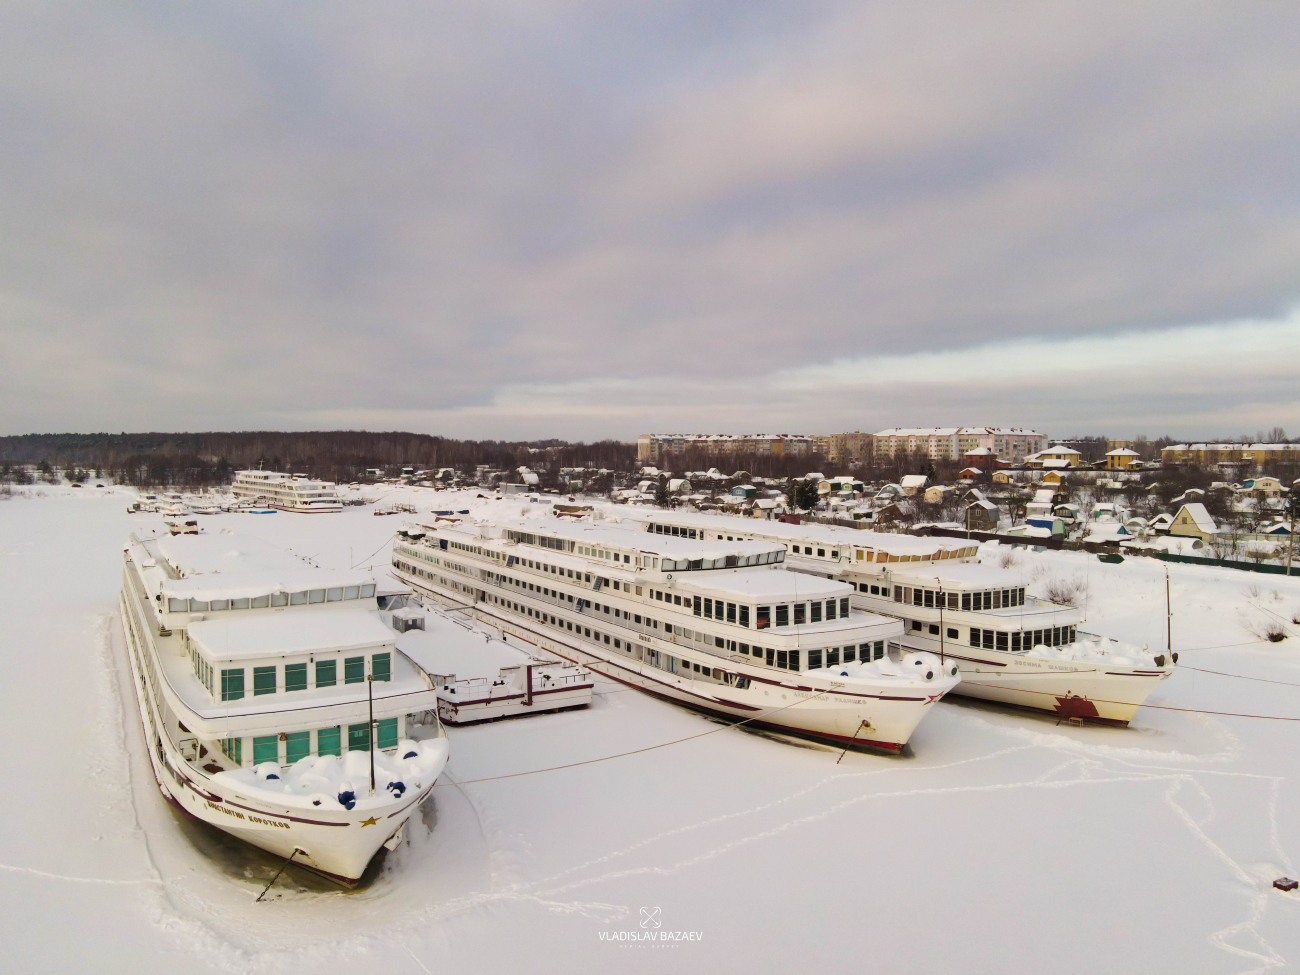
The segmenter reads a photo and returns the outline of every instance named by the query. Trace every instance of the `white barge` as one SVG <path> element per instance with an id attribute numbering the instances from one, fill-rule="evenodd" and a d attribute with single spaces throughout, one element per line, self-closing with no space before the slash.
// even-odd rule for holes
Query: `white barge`
<path id="1" fill-rule="evenodd" d="M 958 682 L 957 667 L 929 654 L 905 654 L 902 661 L 886 657 L 886 644 L 900 641 L 903 627 L 895 620 L 851 608 L 852 591 L 848 584 L 785 571 L 783 546 L 757 541 L 688 540 L 651 535 L 628 526 L 529 520 L 478 523 L 441 521 L 405 524 L 393 549 L 392 570 L 403 583 L 443 604 L 470 608 L 479 617 L 543 650 L 627 685 L 708 713 L 846 745 L 900 751 L 924 716 Z"/>
<path id="2" fill-rule="evenodd" d="M 852 587 L 854 606 L 898 619 L 905 626 L 897 645 L 904 651 L 927 651 L 959 663 L 963 680 L 954 693 L 1057 714 L 1061 716 L 1126 725 L 1150 693 L 1173 673 L 1175 658 L 1079 631 L 1083 613 L 1077 608 L 1026 595 L 1029 580 L 1016 570 L 977 562 L 978 543 L 959 539 L 900 535 L 814 524 L 795 525 L 728 516 L 654 511 L 628 514 L 650 534 L 711 540 L 760 539 L 784 545 L 792 570 L 844 582 Z"/>
<path id="3" fill-rule="evenodd" d="M 139 710 L 155 778 L 165 798 L 182 810 L 252 844 L 350 886 L 356 884 L 380 846 L 396 847 L 407 821 L 432 788 L 448 757 L 447 741 L 436 718 L 437 694 L 431 676 L 396 649 L 396 635 L 380 618 L 370 573 L 323 570 L 257 541 L 225 533 L 152 538 L 133 536 L 125 547 L 121 609 Z"/>
<path id="4" fill-rule="evenodd" d="M 531 653 L 439 613 L 431 613 L 421 621 L 427 625 L 409 630 L 398 639 L 401 650 L 433 677 L 438 695 L 438 714 L 443 724 L 460 725 L 588 707 L 592 701 L 593 685 L 591 670 L 554 656 Z"/>

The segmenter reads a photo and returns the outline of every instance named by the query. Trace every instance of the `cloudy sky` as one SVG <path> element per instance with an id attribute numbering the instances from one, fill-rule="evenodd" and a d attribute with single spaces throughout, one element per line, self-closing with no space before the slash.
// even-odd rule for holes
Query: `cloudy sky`
<path id="1" fill-rule="evenodd" d="M 107 430 L 395 428 L 473 437 L 629 438 L 648 430 L 832 432 L 904 424 L 1030 424 L 1053 434 L 1228 436 L 1281 425 L 1300 435 L 1300 6 L 1286 2 L 957 2 L 479 0 L 475 2 L 8 2 L 0 22 L 0 433 Z"/>

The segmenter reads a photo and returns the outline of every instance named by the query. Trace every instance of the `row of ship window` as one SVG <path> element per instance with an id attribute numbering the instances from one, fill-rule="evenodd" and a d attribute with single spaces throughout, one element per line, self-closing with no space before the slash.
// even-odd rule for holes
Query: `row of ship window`
<path id="1" fill-rule="evenodd" d="M 883 658 L 885 651 L 885 641 L 804 651 L 796 650 L 778 650 L 726 639 L 638 615 L 632 613 L 628 618 L 651 629 L 662 629 L 668 633 L 729 652 L 752 656 L 772 668 L 802 671 L 801 661 L 805 652 L 808 669 Z M 621 651 L 632 652 L 633 643 L 554 616 L 502 597 L 490 596 L 491 601 L 544 624 L 552 625 L 587 639 L 603 643 Z M 598 611 L 611 612 L 611 607 L 588 603 Z M 657 651 L 646 650 L 657 658 L 665 656 Z"/>
<path id="2" fill-rule="evenodd" d="M 1071 626 L 1045 628 L 1031 631 L 1011 632 L 974 628 L 969 629 L 969 646 L 979 648 L 1014 652 L 1027 651 L 1038 645 L 1055 646 L 1067 645 L 1075 641 L 1078 628 Z M 913 632 L 928 632 L 932 636 L 939 636 L 940 625 L 911 619 L 908 629 Z M 957 641 L 961 638 L 959 628 L 947 627 L 945 636 L 948 640 Z"/>
<path id="3" fill-rule="evenodd" d="M 1076 638 L 1076 626 L 1041 628 L 1033 631 L 1013 632 L 998 631 L 971 628 L 969 642 L 972 647 L 1016 652 L 1031 650 L 1034 646 L 1043 645 L 1056 647 L 1074 643 Z"/>
<path id="4" fill-rule="evenodd" d="M 803 671 L 805 660 L 808 671 L 861 661 L 866 662 L 882 659 L 886 653 L 884 640 L 857 645 L 803 650 L 779 650 L 740 643 L 737 652 L 754 656 L 769 667 L 793 671 Z M 646 650 L 645 660 L 653 666 L 673 673 L 692 672 L 723 681 L 727 673 L 721 668 L 713 668 L 654 650 Z"/>
<path id="5" fill-rule="evenodd" d="M 308 689 L 308 663 L 284 664 L 282 682 L 279 678 L 280 667 L 273 665 L 252 668 L 252 693 L 254 697 L 284 692 L 304 691 Z M 220 692 L 222 701 L 241 700 L 246 694 L 245 668 L 223 668 L 220 674 Z M 315 660 L 312 687 L 318 689 L 336 686 L 338 682 L 338 660 Z M 366 679 L 366 657 L 360 656 L 343 658 L 343 684 L 363 683 Z M 391 653 L 374 653 L 370 659 L 370 671 L 375 681 L 391 681 Z M 213 692 L 213 671 L 201 655 L 192 650 L 191 654 L 196 676 Z"/>
<path id="6" fill-rule="evenodd" d="M 517 556 L 507 556 L 506 567 L 510 568 L 517 562 L 529 568 L 582 582 L 592 582 L 592 574 L 560 567 Z M 449 561 L 444 561 L 432 555 L 411 547 L 399 546 L 397 551 L 415 558 L 454 569 L 468 575 L 475 575 L 471 568 Z M 450 542 L 448 547 L 490 555 L 497 554 L 487 550 L 479 550 L 475 547 Z M 425 574 L 415 567 L 395 560 L 394 564 L 398 567 L 421 575 Z M 490 576 L 500 582 L 508 577 L 485 571 L 485 578 Z M 609 580 L 600 578 L 597 585 L 610 585 Z M 611 584 L 616 589 L 620 589 L 620 584 L 616 581 Z M 623 585 L 624 590 L 631 588 Z"/>
<path id="7" fill-rule="evenodd" d="M 784 562 L 785 550 L 780 550 L 750 555 L 731 555 L 708 559 L 672 559 L 666 558 L 646 559 L 652 566 L 663 571 L 681 571 L 744 567 L 779 563 Z M 696 530 L 656 524 L 652 524 L 649 529 L 655 533 L 689 538 L 693 539 L 697 537 Z"/>
<path id="8" fill-rule="evenodd" d="M 506 537 L 520 544 L 534 545 L 566 552 L 575 552 L 580 555 L 591 558 L 597 558 L 619 564 L 632 564 L 631 555 L 543 535 L 507 530 Z M 511 555 L 510 559 L 519 558 Z M 488 553 L 498 557 L 496 553 Z"/>
<path id="9" fill-rule="evenodd" d="M 765 629 L 772 625 L 779 627 L 815 623 L 848 617 L 850 609 L 849 596 L 836 599 L 771 606 L 758 606 L 754 611 L 755 629 Z M 682 596 L 657 590 L 650 590 L 654 599 L 691 609 L 694 615 L 748 628 L 750 623 L 751 606 L 697 596 Z"/>
<path id="10" fill-rule="evenodd" d="M 267 608 L 373 598 L 375 594 L 375 585 L 370 583 L 358 586 L 323 588 L 292 593 L 278 592 L 260 596 L 209 600 L 188 599 L 168 597 L 168 612 L 201 612 Z"/>
<path id="11" fill-rule="evenodd" d="M 244 740 L 250 740 L 253 766 L 268 762 L 290 765 L 310 755 L 341 755 L 344 741 L 349 751 L 367 751 L 371 748 L 369 723 L 358 724 L 254 737 L 250 739 L 228 738 L 220 742 L 221 751 L 232 763 L 243 766 Z M 398 747 L 398 719 L 392 718 L 375 722 L 375 747 L 381 750 Z M 313 750 L 313 736 L 316 744 Z"/>
<path id="12" fill-rule="evenodd" d="M 970 592 L 956 592 L 895 585 L 893 589 L 893 601 L 910 605 L 975 611 L 1025 606 L 1025 588 L 1017 588 Z M 872 594 L 888 595 L 888 587 L 859 584 L 860 591 Z"/>
<path id="13" fill-rule="evenodd" d="M 754 629 L 765 629 L 773 625 L 777 627 L 814 623 L 849 617 L 851 600 L 847 596 L 828 600 L 770 606 L 759 606 L 753 609 Z M 650 596 L 657 601 L 691 609 L 694 615 L 749 628 L 752 608 L 748 605 L 698 596 L 682 596 L 651 588 Z M 564 601 L 574 602 L 573 596 L 506 575 L 493 573 L 495 581 L 522 588 Z M 399 563 L 399 567 L 424 575 L 416 569 Z M 635 618 L 630 614 L 622 612 L 624 618 Z M 620 584 L 615 580 L 613 587 L 618 590 Z M 606 612 L 610 612 L 610 608 L 598 606 Z M 637 623 L 641 622 L 640 617 L 635 617 Z M 639 596 L 641 587 L 636 587 Z M 616 616 L 621 611 L 613 610 Z"/>

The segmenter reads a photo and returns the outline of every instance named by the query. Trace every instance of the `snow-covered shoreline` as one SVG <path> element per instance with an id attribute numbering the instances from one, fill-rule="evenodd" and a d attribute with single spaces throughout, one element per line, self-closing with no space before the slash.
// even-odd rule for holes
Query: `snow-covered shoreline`
<path id="1" fill-rule="evenodd" d="M 0 857 L 7 950 L 14 970 L 287 971 L 341 964 L 352 970 L 549 970 L 559 958 L 567 971 L 727 970 L 928 971 L 1106 970 L 1211 972 L 1261 969 L 1300 959 L 1299 900 L 1268 885 L 1300 863 L 1299 794 L 1291 771 L 1300 755 L 1300 723 L 1140 709 L 1130 729 L 1058 727 L 1053 720 L 947 700 L 919 730 L 912 759 L 849 754 L 732 729 L 624 759 L 460 787 L 451 784 L 602 758 L 715 728 L 707 719 L 601 681 L 591 710 L 450 730 L 453 754 L 431 808 L 369 886 L 349 896 L 282 882 L 270 903 L 252 900 L 269 875 L 261 862 L 214 854 L 206 835 L 177 820 L 158 795 L 124 701 L 115 610 L 120 545 L 133 527 L 162 525 L 160 515 L 126 515 L 130 491 L 43 487 L 0 503 L 4 646 L 10 666 L 0 720 L 12 743 L 0 763 L 8 791 Z M 1016 552 L 1036 595 L 1054 581 L 1080 579 L 1089 631 L 1152 650 L 1164 647 L 1164 572 L 1169 569 L 1180 667 L 1151 703 L 1221 712 L 1300 717 L 1300 637 L 1269 644 L 1252 635 L 1262 621 L 1300 612 L 1300 580 L 1134 558 L 1109 566 L 1084 553 Z M 326 517 L 202 515 L 201 527 L 255 533 L 332 568 L 385 563 L 394 521 L 349 509 Z M 640 929 L 641 908 L 661 908 L 664 929 L 702 931 L 703 939 L 654 950 L 600 934 Z M 383 491 L 384 503 L 476 510 L 474 492 Z M 42 743 L 51 686 L 61 690 L 56 751 Z M 77 916 L 78 937 L 66 937 L 59 918 Z M 542 507 L 510 500 L 513 513 Z"/>

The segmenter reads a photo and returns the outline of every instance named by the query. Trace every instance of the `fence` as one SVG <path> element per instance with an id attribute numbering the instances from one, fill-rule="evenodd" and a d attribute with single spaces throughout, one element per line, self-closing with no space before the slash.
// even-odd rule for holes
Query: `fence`
<path id="1" fill-rule="evenodd" d="M 1056 550 L 1061 550 L 1065 544 L 1062 536 L 1042 537 L 1007 535 L 994 532 L 943 528 L 938 526 L 924 526 L 913 530 L 914 534 L 920 535 L 949 537 L 982 541 L 994 541 L 1009 544 Z"/>
<path id="2" fill-rule="evenodd" d="M 1191 556 L 1185 556 L 1162 552 L 1152 552 L 1154 557 L 1164 561 L 1170 562 L 1222 567 L 1272 574 L 1287 575 L 1288 570 L 1287 566 L 1224 559 L 1202 558 Z M 1296 573 L 1300 576 L 1300 568 Z"/>

